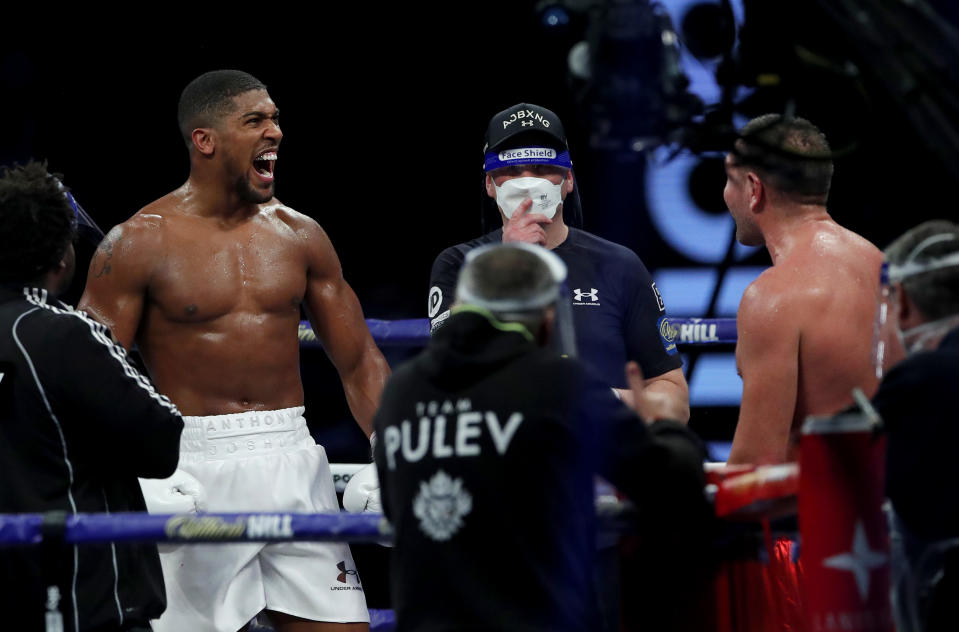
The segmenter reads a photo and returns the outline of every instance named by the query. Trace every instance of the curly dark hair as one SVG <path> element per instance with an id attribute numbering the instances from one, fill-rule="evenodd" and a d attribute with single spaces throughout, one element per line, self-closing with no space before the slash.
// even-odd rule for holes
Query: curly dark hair
<path id="1" fill-rule="evenodd" d="M 266 90 L 265 84 L 246 72 L 235 70 L 214 70 L 198 76 L 185 87 L 181 95 L 178 106 L 178 124 L 185 143 L 189 149 L 192 145 L 191 135 L 194 128 L 211 126 L 226 114 L 233 110 L 233 97 L 254 90 Z"/>
<path id="2" fill-rule="evenodd" d="M 4 167 L 0 180 L 0 283 L 32 283 L 38 281 L 59 263 L 76 234 L 76 223 L 74 211 L 66 197 L 66 190 L 61 183 L 59 174 L 49 174 L 45 162 L 30 161 L 22 166 Z"/>

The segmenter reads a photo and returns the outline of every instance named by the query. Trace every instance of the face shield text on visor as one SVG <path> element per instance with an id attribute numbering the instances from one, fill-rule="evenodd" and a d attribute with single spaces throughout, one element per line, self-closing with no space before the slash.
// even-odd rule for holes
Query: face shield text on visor
<path id="1" fill-rule="evenodd" d="M 576 356 L 576 346 L 571 307 L 567 282 L 567 266 L 558 256 L 541 246 L 519 242 L 505 244 L 490 244 L 473 249 L 467 253 L 456 289 L 456 303 L 476 306 L 496 314 L 517 314 L 545 309 L 552 305 L 555 309 L 554 333 L 550 344 L 560 353 L 572 357 Z M 522 297 L 516 297 L 493 299 L 482 296 L 473 288 L 468 277 L 462 273 L 475 259 L 493 250 L 504 248 L 516 248 L 528 251 L 545 263 L 554 281 L 549 287 Z"/>
<path id="2" fill-rule="evenodd" d="M 496 204 L 500 207 L 507 218 L 511 218 L 519 206 L 527 199 L 534 201 L 528 212 L 542 214 L 551 219 L 555 216 L 557 209 L 562 202 L 562 189 L 566 179 L 566 175 L 560 184 L 554 184 L 548 179 L 537 177 L 527 177 L 513 178 L 504 182 L 501 186 L 494 185 L 496 192 Z M 558 151 L 552 148 L 530 146 L 486 152 L 484 162 L 484 172 L 489 172 L 506 167 L 520 167 L 526 165 L 549 165 L 568 170 L 573 167 L 568 151 Z"/>

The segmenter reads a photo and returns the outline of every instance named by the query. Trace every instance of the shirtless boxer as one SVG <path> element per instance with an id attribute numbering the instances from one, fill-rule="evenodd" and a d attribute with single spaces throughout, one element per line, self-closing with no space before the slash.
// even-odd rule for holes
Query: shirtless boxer
<path id="1" fill-rule="evenodd" d="M 825 208 L 833 169 L 829 146 L 822 132 L 806 120 L 770 114 L 753 119 L 743 129 L 733 151 L 726 158 L 727 181 L 723 195 L 736 225 L 736 239 L 745 245 L 766 246 L 774 263 L 745 290 L 738 311 L 737 366 L 743 381 L 741 410 L 728 463 L 772 463 L 793 460 L 797 455 L 790 437 L 808 415 L 832 414 L 852 403 L 852 388 L 859 386 L 870 397 L 879 384 L 869 357 L 873 331 L 868 325 L 874 318 L 882 253 L 867 240 L 835 223 Z"/>
<path id="2" fill-rule="evenodd" d="M 277 108 L 261 82 L 244 72 L 225 70 L 203 74 L 184 88 L 177 117 L 190 154 L 191 172 L 184 186 L 148 205 L 109 232 L 91 262 L 87 287 L 79 306 L 108 326 L 127 349 L 136 343 L 159 390 L 181 408 L 185 422 L 179 467 L 198 479 L 203 490 L 180 485 L 187 493 L 206 493 L 209 511 L 336 511 L 338 507 L 324 450 L 315 444 L 302 417 L 304 396 L 299 370 L 298 325 L 303 304 L 316 333 L 340 375 L 352 413 L 367 436 L 389 368 L 370 336 L 357 298 L 342 276 L 339 260 L 326 234 L 314 220 L 281 204 L 274 196 L 274 167 L 281 138 Z M 347 544 L 292 543 L 184 546 L 163 555 L 169 605 L 156 630 L 233 632 L 265 608 L 279 630 L 367 630 L 368 612 Z"/>

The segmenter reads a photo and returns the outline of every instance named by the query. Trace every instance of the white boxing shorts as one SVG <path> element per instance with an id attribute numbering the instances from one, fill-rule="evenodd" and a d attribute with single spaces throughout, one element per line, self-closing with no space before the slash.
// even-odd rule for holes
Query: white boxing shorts
<path id="1" fill-rule="evenodd" d="M 315 621 L 343 623 L 370 621 L 365 596 L 347 543 L 290 542 L 274 543 L 247 543 L 160 545 L 160 555 L 166 587 L 167 610 L 153 625 L 154 632 L 236 632 L 264 608 Z M 269 411 L 250 411 L 237 414 L 196 417 L 183 416 L 184 428 L 181 438 L 179 468 L 194 476 L 204 486 L 209 512 L 289 512 L 302 513 L 340 511 L 325 449 L 315 443 L 307 427 L 303 407 Z"/>

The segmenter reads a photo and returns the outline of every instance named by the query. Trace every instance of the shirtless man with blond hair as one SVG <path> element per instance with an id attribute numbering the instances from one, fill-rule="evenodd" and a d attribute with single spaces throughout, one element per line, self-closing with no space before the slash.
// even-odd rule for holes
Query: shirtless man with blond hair
<path id="1" fill-rule="evenodd" d="M 283 205 L 274 196 L 274 169 L 282 136 L 276 106 L 260 81 L 244 72 L 227 70 L 206 73 L 190 82 L 180 98 L 178 120 L 190 157 L 190 174 L 186 184 L 149 205 L 110 231 L 91 262 L 87 287 L 79 306 L 108 327 L 127 349 L 136 343 L 159 391 L 170 397 L 185 415 L 179 469 L 151 507 L 170 507 L 177 495 L 195 508 L 218 512 L 331 512 L 339 509 L 324 449 L 316 445 L 305 423 L 297 331 L 302 306 L 340 376 L 354 417 L 367 436 L 390 368 L 372 340 L 356 296 L 343 277 L 339 261 L 328 237 L 314 220 Z M 290 542 L 183 546 L 161 554 L 167 585 L 168 607 L 155 630 L 235 632 L 265 607 L 278 630 L 368 630 L 368 610 L 347 544 Z"/>
<path id="2" fill-rule="evenodd" d="M 737 315 L 738 341 L 736 350 L 737 364 L 743 383 L 741 408 L 728 463 L 781 463 L 798 456 L 791 437 L 808 415 L 832 414 L 853 403 L 852 390 L 858 386 L 870 397 L 878 386 L 870 351 L 882 253 L 870 242 L 836 223 L 825 208 L 833 170 L 831 151 L 824 135 L 807 120 L 768 114 L 752 120 L 742 130 L 733 150 L 726 158 L 725 202 L 735 222 L 737 241 L 746 245 L 767 247 L 774 265 L 763 272 L 744 292 Z"/>

